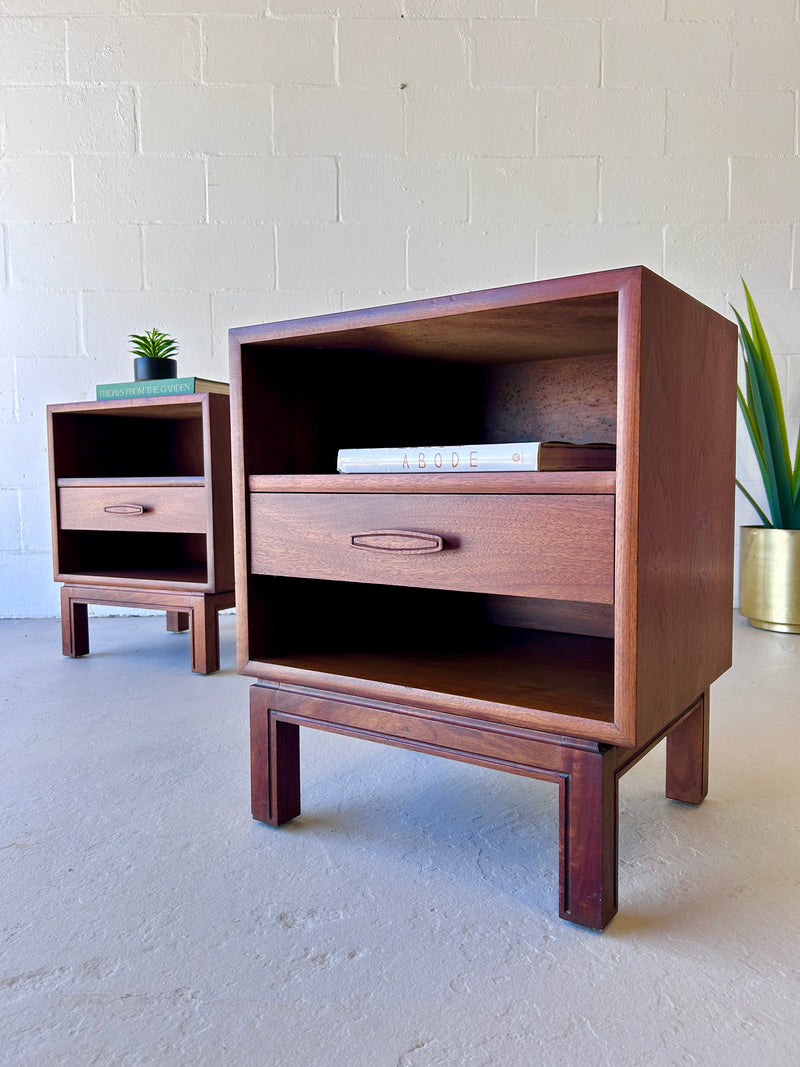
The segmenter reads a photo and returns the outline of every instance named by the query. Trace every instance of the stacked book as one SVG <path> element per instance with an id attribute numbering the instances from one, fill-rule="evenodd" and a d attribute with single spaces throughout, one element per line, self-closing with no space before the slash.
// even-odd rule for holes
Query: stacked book
<path id="1" fill-rule="evenodd" d="M 615 470 L 616 448 L 611 444 L 576 444 L 560 442 L 527 442 L 403 448 L 360 448 L 338 450 L 337 469 L 339 473 L 400 473 L 417 474 L 450 472 L 541 471 Z"/>
<path id="2" fill-rule="evenodd" d="M 195 377 L 182 377 L 169 379 L 156 379 L 117 383 L 97 384 L 96 389 L 96 400 L 114 400 L 134 398 L 138 399 L 159 396 L 174 396 L 205 392 L 212 393 L 229 394 L 229 384 Z"/>

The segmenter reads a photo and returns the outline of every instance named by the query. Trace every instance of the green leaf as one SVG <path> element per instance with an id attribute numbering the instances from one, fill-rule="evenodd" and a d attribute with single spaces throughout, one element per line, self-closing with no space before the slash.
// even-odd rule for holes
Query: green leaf
<path id="1" fill-rule="evenodd" d="M 763 524 L 768 527 L 772 527 L 772 524 L 764 512 L 749 492 L 745 488 L 737 478 L 736 483 L 737 486 L 742 492 L 759 516 Z"/>
<path id="2" fill-rule="evenodd" d="M 788 486 L 784 467 L 782 480 L 780 464 L 776 464 L 776 437 L 774 408 L 767 380 L 759 360 L 759 354 L 749 333 L 737 311 L 733 309 L 739 322 L 744 353 L 751 376 L 752 390 L 752 408 L 761 448 L 756 450 L 763 458 L 762 475 L 774 526 L 784 526 L 783 516 L 788 505 Z M 780 441 L 778 433 L 777 451 L 780 456 Z"/>
<path id="3" fill-rule="evenodd" d="M 747 400 L 743 394 L 741 388 L 737 387 L 737 395 L 739 404 L 748 426 L 756 453 L 763 463 L 764 450 L 755 414 L 753 395 L 752 372 L 746 356 L 744 360 L 747 395 Z"/>
<path id="4" fill-rule="evenodd" d="M 179 347 L 176 341 L 154 327 L 149 333 L 140 335 L 134 334 L 129 335 L 132 350 L 135 355 L 148 358 L 168 358 L 174 356 L 177 352 Z"/>
<path id="5" fill-rule="evenodd" d="M 758 431 L 756 419 L 752 409 L 747 408 L 741 389 L 737 387 L 737 393 L 739 404 L 743 414 L 745 425 L 749 433 L 759 467 L 763 483 L 767 484 L 767 473 L 763 448 Z"/>
<path id="6" fill-rule="evenodd" d="M 791 471 L 791 460 L 789 450 L 785 415 L 777 373 L 770 347 L 765 334 L 759 315 L 747 286 L 742 279 L 747 302 L 748 312 L 750 318 L 752 338 L 760 356 L 760 363 L 764 369 L 775 406 L 784 454 L 784 463 L 787 470 Z"/>
<path id="7" fill-rule="evenodd" d="M 796 459 L 793 466 L 789 450 L 784 407 L 774 362 L 761 320 L 748 289 L 745 285 L 750 321 L 750 330 L 735 308 L 745 369 L 745 391 L 738 389 L 737 396 L 756 456 L 764 485 L 773 526 L 781 528 L 797 528 L 800 517 L 800 465 Z M 800 456 L 800 434 L 797 451 Z"/>

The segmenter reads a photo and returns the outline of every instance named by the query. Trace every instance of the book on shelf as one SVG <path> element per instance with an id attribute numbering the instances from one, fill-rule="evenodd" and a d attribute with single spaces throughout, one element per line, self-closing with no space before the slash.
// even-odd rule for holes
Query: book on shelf
<path id="1" fill-rule="evenodd" d="M 616 448 L 611 444 L 578 444 L 559 442 L 535 442 L 529 441 L 499 444 L 479 444 L 448 446 L 430 446 L 407 448 L 359 448 L 338 450 L 337 471 L 341 473 L 401 473 L 416 474 L 454 472 L 550 471 L 615 470 Z"/>
<path id="2" fill-rule="evenodd" d="M 169 379 L 157 379 L 116 383 L 96 384 L 96 400 L 140 398 L 160 396 L 175 396 L 206 392 L 210 393 L 229 394 L 230 390 L 229 384 L 195 377 L 182 377 Z"/>

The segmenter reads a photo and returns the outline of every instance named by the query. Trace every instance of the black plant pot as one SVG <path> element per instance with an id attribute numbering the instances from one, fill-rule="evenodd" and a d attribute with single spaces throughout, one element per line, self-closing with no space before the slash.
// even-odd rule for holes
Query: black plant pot
<path id="1" fill-rule="evenodd" d="M 177 360 L 169 358 L 134 357 L 134 373 L 136 381 L 156 380 L 177 378 Z"/>

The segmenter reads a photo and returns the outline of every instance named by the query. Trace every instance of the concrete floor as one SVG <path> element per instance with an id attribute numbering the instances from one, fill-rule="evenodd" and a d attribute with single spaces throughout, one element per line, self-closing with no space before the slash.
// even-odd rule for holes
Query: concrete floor
<path id="1" fill-rule="evenodd" d="M 799 874 L 800 638 L 759 632 L 735 618 L 735 666 L 712 690 L 711 792 L 699 809 L 663 799 L 663 744 L 621 782 L 620 913 L 602 936 L 562 922 L 557 915 L 557 791 L 555 786 L 315 731 L 302 732 L 304 815 L 281 831 L 251 821 L 248 803 L 247 681 L 234 671 L 234 619 L 222 620 L 222 672 L 209 678 L 190 674 L 187 636 L 166 634 L 162 617 L 90 620 L 91 656 L 76 661 L 63 658 L 55 620 L 2 621 L 2 836 L 0 1062 L 4 1065 L 99 1065 L 341 1067 L 724 1065 L 796 1065 L 800 1038 L 800 909 Z"/>

